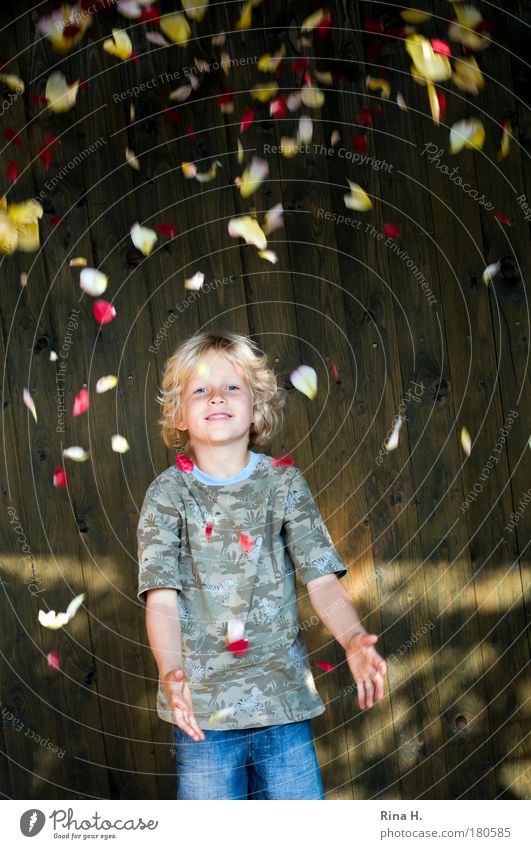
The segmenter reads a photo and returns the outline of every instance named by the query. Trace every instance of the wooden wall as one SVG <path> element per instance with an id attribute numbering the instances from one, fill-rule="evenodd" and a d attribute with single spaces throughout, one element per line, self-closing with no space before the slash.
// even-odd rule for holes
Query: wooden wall
<path id="1" fill-rule="evenodd" d="M 520 196 L 531 199 L 529 79 L 520 60 L 530 19 L 526 4 L 485 5 L 494 43 L 477 57 L 487 83 L 477 98 L 445 81 L 447 111 L 439 128 L 432 122 L 425 89 L 412 81 L 396 6 L 336 1 L 328 4 L 334 23 L 325 39 L 312 32 L 308 50 L 298 44 L 299 26 L 318 3 L 265 0 L 245 32 L 233 29 L 241 4 L 213 2 L 187 46 L 156 47 L 145 40 L 145 27 L 127 22 L 113 9 L 96 13 L 90 31 L 72 52 L 61 58 L 37 35 L 30 3 L 1 13 L 0 56 L 27 87 L 0 116 L 0 182 L 10 202 L 42 196 L 41 251 L 0 258 L 3 377 L 1 579 L 1 792 L 4 798 L 173 798 L 175 787 L 170 728 L 155 715 L 156 668 L 147 641 L 143 612 L 137 601 L 136 525 L 145 487 L 174 460 L 159 438 L 155 398 L 164 361 L 180 341 L 202 327 L 249 332 L 268 353 L 283 382 L 301 361 L 317 369 L 320 390 L 314 402 L 291 390 L 285 427 L 270 453 L 290 452 L 306 475 L 349 573 L 344 581 L 390 666 L 384 702 L 360 713 L 342 649 L 320 625 L 304 631 L 312 661 L 331 661 L 337 670 L 314 673 L 327 712 L 312 722 L 328 799 L 453 799 L 530 798 L 526 612 L 531 514 L 524 497 L 529 491 L 529 222 Z M 272 119 L 267 105 L 250 100 L 250 87 L 275 75 L 258 72 L 257 59 L 286 45 L 280 92 L 300 89 L 303 74 L 289 65 L 308 55 L 311 69 L 335 71 L 323 106 Z M 282 201 L 286 226 L 269 237 L 279 262 L 273 266 L 226 232 L 229 217 L 250 212 L 258 215 Z M 79 255 L 106 273 L 117 318 L 99 330 L 70 260 Z M 53 116 L 39 101 L 52 68 L 85 81 L 73 111 Z M 247 153 L 269 160 L 270 178 L 247 200 L 235 188 L 239 136 Z M 449 126 L 468 116 L 482 117 L 487 136 L 484 150 L 448 154 Z M 161 237 L 149 258 L 138 257 L 128 235 L 133 222 L 175 224 L 176 238 Z M 196 57 L 213 64 L 200 89 L 168 116 L 169 96 Z M 267 148 L 294 134 L 301 112 L 315 120 L 311 150 L 289 159 Z M 86 602 L 71 623 L 55 633 L 37 623 L 38 609 L 62 610 L 82 591 Z M 124 63 L 101 50 L 114 25 L 129 29 L 138 58 Z M 65 462 L 69 487 L 57 490 L 51 482 L 63 448 L 80 444 L 92 452 L 89 463 Z M 428 154 L 427 144 L 443 148 L 438 164 L 454 167 L 509 223 L 468 196 Z M 370 212 L 349 212 L 343 202 L 348 179 L 362 185 L 374 201 Z M 444 38 L 451 4 L 436 0 L 422 34 Z M 179 165 L 190 160 L 206 171 L 214 158 L 222 162 L 215 181 L 185 180 Z M 187 303 L 183 280 L 199 269 L 212 287 Z M 514 136 L 508 157 L 499 162 L 500 120 L 510 118 Z M 406 417 L 395 452 L 381 450 L 398 413 Z M 370 161 L 347 157 L 357 134 L 367 134 Z M 90 409 L 73 418 L 72 401 L 83 386 L 89 388 Z M 38 155 L 47 133 L 59 138 L 47 170 Z M 119 376 L 117 389 L 97 396 L 95 381 L 109 372 Z M 390 80 L 391 97 L 366 88 L 366 75 Z M 132 450 L 122 456 L 110 450 L 113 433 L 126 435 Z M 238 132 L 242 113 L 253 104 L 257 118 L 245 135 Z M 234 115 L 220 112 L 218 94 L 234 91 Z M 38 412 L 37 424 L 21 401 L 23 387 L 29 387 Z M 389 222 L 403 230 L 394 249 L 381 234 Z M 491 286 L 481 282 L 484 267 L 504 260 Z M 61 433 L 56 389 L 65 386 L 65 430 Z M 223 49 L 244 63 L 216 70 Z M 19 161 L 19 178 L 12 187 L 5 176 L 10 161 Z M 140 158 L 139 172 L 124 162 L 126 146 Z M 463 426 L 473 438 L 469 457 L 459 442 Z M 46 663 L 50 650 L 60 654 L 60 673 Z M 212 46 L 212 34 L 228 32 L 225 48 Z M 20 133 L 20 148 L 3 135 L 10 126 Z M 301 618 L 311 618 L 312 608 L 301 592 Z M 333 222 L 333 214 L 349 216 L 360 225 Z M 48 355 L 63 350 L 65 370 Z M 157 5 L 162 13 L 177 8 L 174 0 Z M 409 111 L 398 108 L 396 94 L 402 92 Z M 144 83 L 137 97 L 122 93 Z M 373 106 L 372 127 L 362 121 Z"/>

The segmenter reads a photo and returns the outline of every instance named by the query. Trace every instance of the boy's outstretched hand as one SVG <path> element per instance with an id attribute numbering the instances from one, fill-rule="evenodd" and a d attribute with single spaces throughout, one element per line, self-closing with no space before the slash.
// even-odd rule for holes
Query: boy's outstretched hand
<path id="1" fill-rule="evenodd" d="M 378 635 L 360 632 L 351 637 L 345 649 L 347 662 L 357 686 L 360 710 L 373 705 L 375 696 L 377 701 L 382 699 L 384 695 L 384 678 L 387 672 L 387 664 L 374 648 L 374 644 L 378 639 Z"/>
<path id="2" fill-rule="evenodd" d="M 204 740 L 205 736 L 203 731 L 198 725 L 193 713 L 193 707 L 190 689 L 185 679 L 185 674 L 183 668 L 177 668 L 169 671 L 165 677 L 161 682 L 166 693 L 175 724 L 196 741 Z"/>

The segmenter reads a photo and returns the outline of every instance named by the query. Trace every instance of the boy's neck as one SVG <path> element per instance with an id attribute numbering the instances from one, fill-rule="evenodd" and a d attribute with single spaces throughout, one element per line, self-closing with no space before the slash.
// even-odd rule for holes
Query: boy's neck
<path id="1" fill-rule="evenodd" d="M 236 445 L 232 444 L 224 446 L 202 445 L 192 445 L 192 453 L 195 464 L 202 472 L 216 478 L 223 479 L 234 477 L 248 465 L 251 456 L 246 444 Z"/>

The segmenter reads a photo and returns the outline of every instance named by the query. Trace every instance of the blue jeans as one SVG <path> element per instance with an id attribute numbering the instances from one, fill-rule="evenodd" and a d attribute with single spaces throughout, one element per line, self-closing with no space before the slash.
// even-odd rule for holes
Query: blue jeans
<path id="1" fill-rule="evenodd" d="M 177 726 L 173 724 L 173 734 L 178 785 L 176 798 L 186 800 L 257 799 L 324 800 L 324 789 L 314 746 L 310 720 L 284 724 L 233 730 L 203 730 L 206 740 L 194 741 Z"/>

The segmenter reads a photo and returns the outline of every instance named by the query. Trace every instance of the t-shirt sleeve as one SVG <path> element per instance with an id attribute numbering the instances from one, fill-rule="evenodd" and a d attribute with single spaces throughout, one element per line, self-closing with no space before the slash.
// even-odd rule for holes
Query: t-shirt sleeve
<path id="1" fill-rule="evenodd" d="M 181 541 L 182 517 L 176 505 L 155 481 L 147 490 L 141 510 L 137 529 L 138 551 L 138 597 L 145 605 L 147 590 L 159 588 L 172 588 L 183 590 L 179 574 L 179 561 Z"/>
<path id="2" fill-rule="evenodd" d="M 305 479 L 299 470 L 295 468 L 286 497 L 283 530 L 285 545 L 304 585 L 313 579 L 335 572 L 340 579 L 347 574 L 347 568 L 339 556 Z"/>

